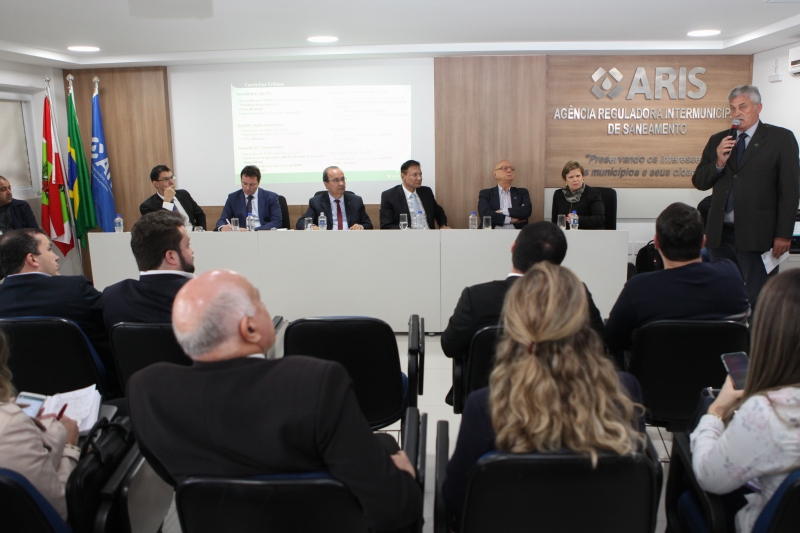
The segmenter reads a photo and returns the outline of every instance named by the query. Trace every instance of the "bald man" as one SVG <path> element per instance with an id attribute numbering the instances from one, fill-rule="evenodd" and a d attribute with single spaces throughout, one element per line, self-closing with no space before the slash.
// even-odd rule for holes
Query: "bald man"
<path id="1" fill-rule="evenodd" d="M 403 451 L 391 456 L 371 431 L 360 410 L 348 373 L 337 363 L 300 356 L 268 361 L 264 356 L 275 342 L 275 333 L 270 316 L 257 291 L 241 274 L 218 270 L 202 274 L 186 283 L 176 296 L 173 307 L 173 328 L 178 342 L 195 363 L 189 367 L 159 362 L 133 375 L 128 384 L 129 410 L 139 445 L 159 473 L 177 483 L 191 476 L 225 476 L 242 477 L 271 474 L 328 471 L 351 490 L 363 507 L 369 528 L 381 531 L 410 525 L 422 515 L 423 494 L 413 477 L 415 472 Z"/>
<path id="2" fill-rule="evenodd" d="M 30 206 L 26 201 L 14 199 L 10 182 L 4 177 L 0 175 L 0 234 L 13 229 L 32 228 L 39 228 L 37 222 Z"/>
<path id="3" fill-rule="evenodd" d="M 492 228 L 520 229 L 527 224 L 532 211 L 530 196 L 527 189 L 523 188 L 511 187 L 515 177 L 515 166 L 507 160 L 500 160 L 494 167 L 493 176 L 497 183 L 497 187 L 481 190 L 479 194 L 478 211 L 480 217 L 490 216 L 492 220 Z"/>

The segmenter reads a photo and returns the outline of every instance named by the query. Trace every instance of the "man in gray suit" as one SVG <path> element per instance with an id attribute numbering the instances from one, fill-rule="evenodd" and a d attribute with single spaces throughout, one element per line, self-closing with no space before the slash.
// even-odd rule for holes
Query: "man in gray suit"
<path id="1" fill-rule="evenodd" d="M 778 268 L 767 274 L 760 254 L 770 250 L 776 259 L 789 250 L 800 197 L 800 167 L 798 163 L 798 144 L 792 132 L 786 129 L 763 123 L 758 119 L 762 107 L 760 94 L 756 86 L 743 85 L 733 89 L 728 96 L 733 120 L 739 119 L 735 138 L 729 129 L 715 134 L 709 139 L 692 180 L 695 187 L 700 190 L 714 189 L 706 227 L 707 246 L 712 259 L 727 258 L 738 264 L 745 282 L 749 303 L 754 310 L 759 292 L 770 276 L 778 275 Z"/>

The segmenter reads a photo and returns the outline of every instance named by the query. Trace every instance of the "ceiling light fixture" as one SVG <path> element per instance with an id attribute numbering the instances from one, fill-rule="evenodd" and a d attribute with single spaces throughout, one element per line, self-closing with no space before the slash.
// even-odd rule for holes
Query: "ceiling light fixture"
<path id="1" fill-rule="evenodd" d="M 96 52 L 100 50 L 99 47 L 91 46 L 71 46 L 67 49 L 74 52 Z"/>
<path id="2" fill-rule="evenodd" d="M 316 43 L 332 43 L 338 41 L 338 37 L 332 36 L 314 36 L 307 39 L 309 42 Z"/>
<path id="3" fill-rule="evenodd" d="M 687 33 L 688 36 L 693 37 L 705 37 L 718 35 L 722 32 L 719 30 L 697 30 L 695 31 L 691 31 Z"/>

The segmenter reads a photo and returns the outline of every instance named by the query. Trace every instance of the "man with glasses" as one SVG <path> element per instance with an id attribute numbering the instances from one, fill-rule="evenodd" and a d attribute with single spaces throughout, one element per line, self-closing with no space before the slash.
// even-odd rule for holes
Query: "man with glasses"
<path id="1" fill-rule="evenodd" d="M 184 222 L 184 226 L 188 231 L 192 231 L 193 227 L 200 227 L 206 230 L 206 217 L 203 211 L 186 190 L 176 190 L 176 178 L 170 168 L 165 165 L 158 165 L 151 170 L 150 179 L 157 192 L 140 205 L 140 214 L 143 215 L 163 209 L 176 212 L 182 215 Z"/>
<path id="2" fill-rule="evenodd" d="M 346 190 L 346 185 L 344 173 L 339 167 L 332 166 L 323 170 L 323 183 L 327 191 L 319 193 L 310 199 L 308 210 L 297 220 L 296 229 L 301 230 L 305 229 L 305 219 L 310 217 L 313 221 L 312 229 L 318 230 L 318 220 L 320 213 L 324 213 L 327 219 L 327 230 L 358 230 L 373 229 L 373 225 L 366 212 L 362 198 Z"/>
<path id="3" fill-rule="evenodd" d="M 381 196 L 380 217 L 381 229 L 400 229 L 400 214 L 407 214 L 408 227 L 416 229 L 415 218 L 416 214 L 421 212 L 428 228 L 435 229 L 435 222 L 439 225 L 440 229 L 448 229 L 446 216 L 444 210 L 436 201 L 432 189 L 422 186 L 422 173 L 420 163 L 410 159 L 401 165 L 401 184 L 383 192 Z"/>
<path id="4" fill-rule="evenodd" d="M 481 217 L 490 216 L 492 221 L 492 228 L 515 229 L 520 229 L 527 224 L 532 211 L 530 196 L 528 190 L 511 186 L 515 177 L 515 168 L 508 160 L 502 160 L 494 166 L 493 178 L 499 183 L 497 187 L 481 190 L 479 194 L 478 212 Z"/>
<path id="5" fill-rule="evenodd" d="M 14 199 L 12 195 L 12 187 L 8 180 L 4 177 L 0 175 L 0 234 L 13 229 L 32 228 L 37 228 L 39 227 L 32 211 L 29 205 L 26 201 Z"/>

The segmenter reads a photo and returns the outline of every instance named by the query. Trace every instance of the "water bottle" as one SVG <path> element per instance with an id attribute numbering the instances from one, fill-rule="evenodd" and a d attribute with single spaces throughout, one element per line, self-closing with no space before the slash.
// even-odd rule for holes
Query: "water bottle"
<path id="1" fill-rule="evenodd" d="M 256 223 L 256 218 L 252 213 L 248 213 L 246 220 L 246 225 L 247 231 L 255 231 Z"/>
<path id="2" fill-rule="evenodd" d="M 416 219 L 416 229 L 427 229 L 427 225 L 424 217 L 421 210 L 417 212 Z"/>
<path id="3" fill-rule="evenodd" d="M 121 214 L 117 214 L 115 219 L 114 220 L 114 226 L 115 232 L 120 233 L 124 232 L 123 218 L 122 220 Z"/>
<path id="4" fill-rule="evenodd" d="M 571 215 L 570 222 L 570 229 L 573 230 L 577 230 L 579 225 L 579 218 L 575 210 L 573 210 Z"/>
<path id="5" fill-rule="evenodd" d="M 469 229 L 478 229 L 478 218 L 475 212 L 474 211 L 470 213 L 469 220 Z"/>
<path id="6" fill-rule="evenodd" d="M 320 230 L 327 230 L 327 218 L 323 211 L 321 212 L 318 218 L 318 226 Z"/>

